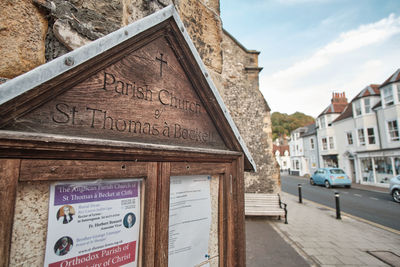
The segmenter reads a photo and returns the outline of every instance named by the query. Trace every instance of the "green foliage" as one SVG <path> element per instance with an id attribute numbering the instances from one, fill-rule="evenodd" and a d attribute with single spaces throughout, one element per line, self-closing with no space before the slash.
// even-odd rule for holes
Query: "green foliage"
<path id="1" fill-rule="evenodd" d="M 271 116 L 273 140 L 277 139 L 277 138 L 285 136 L 289 136 L 292 131 L 298 128 L 309 124 L 315 122 L 315 119 L 312 117 L 300 112 L 292 113 L 294 114 L 289 115 L 285 113 L 274 112 Z"/>

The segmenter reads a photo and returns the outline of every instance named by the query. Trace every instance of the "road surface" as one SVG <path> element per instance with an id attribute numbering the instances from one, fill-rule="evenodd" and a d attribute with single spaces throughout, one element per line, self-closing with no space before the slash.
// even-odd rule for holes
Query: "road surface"
<path id="1" fill-rule="evenodd" d="M 298 196 L 298 184 L 302 184 L 302 195 L 303 199 L 307 199 L 332 208 L 335 208 L 335 201 L 334 192 L 337 191 L 340 195 L 340 207 L 342 211 L 347 213 L 381 225 L 395 229 L 400 231 L 400 204 L 393 201 L 389 193 L 384 193 L 351 188 L 351 189 L 340 187 L 329 188 L 329 189 L 322 186 L 311 186 L 308 179 L 296 176 L 286 175 L 281 175 L 282 191 Z"/>

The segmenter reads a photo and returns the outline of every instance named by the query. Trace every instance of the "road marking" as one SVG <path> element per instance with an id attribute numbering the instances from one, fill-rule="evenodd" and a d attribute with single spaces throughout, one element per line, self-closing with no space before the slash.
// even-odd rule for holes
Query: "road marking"
<path id="1" fill-rule="evenodd" d="M 374 197 L 369 197 L 370 199 L 375 200 L 380 200 Z"/>
<path id="2" fill-rule="evenodd" d="M 344 194 L 349 194 L 349 192 L 343 191 L 340 192 Z"/>
<path id="3" fill-rule="evenodd" d="M 361 197 L 363 196 L 359 194 L 354 194 L 354 196 Z"/>

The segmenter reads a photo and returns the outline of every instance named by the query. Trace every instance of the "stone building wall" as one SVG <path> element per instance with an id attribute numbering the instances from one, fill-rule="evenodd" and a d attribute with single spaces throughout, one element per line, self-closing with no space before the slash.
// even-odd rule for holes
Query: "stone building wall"
<path id="1" fill-rule="evenodd" d="M 0 18 L 0 53 L 2 57 L 0 64 L 0 83 L 17 76 L 115 30 L 119 28 L 151 14 L 170 4 L 174 4 L 188 32 L 204 63 L 208 69 L 255 161 L 258 169 L 257 173 L 246 174 L 246 192 L 279 192 L 279 173 L 272 152 L 271 127 L 269 109 L 259 90 L 258 79 L 258 52 L 248 51 L 223 30 L 220 15 L 219 0 L 57 0 L 5 0 L 0 2 L 0 8 L 3 12 Z"/>
<path id="2" fill-rule="evenodd" d="M 225 103 L 230 111 L 231 115 L 237 126 L 248 148 L 256 163 L 257 169 L 257 173 L 245 173 L 245 187 L 247 193 L 264 192 L 271 193 L 280 191 L 280 175 L 276 160 L 273 154 L 272 131 L 271 124 L 270 109 L 262 94 L 259 89 L 259 72 L 263 69 L 258 67 L 258 58 L 259 52 L 252 50 L 248 50 L 244 47 L 235 39 L 228 32 L 224 31 L 222 44 L 223 56 L 223 70 L 222 74 L 223 86 L 219 90 Z"/>

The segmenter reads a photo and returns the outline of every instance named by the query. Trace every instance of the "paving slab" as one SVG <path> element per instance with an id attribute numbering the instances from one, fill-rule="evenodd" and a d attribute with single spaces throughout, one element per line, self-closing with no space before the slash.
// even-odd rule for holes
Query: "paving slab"
<path id="1" fill-rule="evenodd" d="M 352 216 L 348 216 L 342 213 L 342 219 L 337 221 L 335 211 L 313 202 L 303 199 L 303 204 L 299 203 L 297 196 L 281 192 L 282 201 L 288 204 L 288 216 L 289 224 L 285 224 L 273 221 L 272 225 L 277 232 L 302 255 L 316 266 L 390 266 L 378 258 L 368 254 L 368 251 L 387 251 L 398 256 L 400 255 L 400 236 L 398 233 L 389 231 L 384 228 L 380 228 L 375 225 L 367 223 Z"/>
<path id="2" fill-rule="evenodd" d="M 305 267 L 310 265 L 295 249 L 280 236 L 272 226 L 272 224 L 283 224 L 283 222 L 261 217 L 255 217 L 253 218 L 246 218 L 246 229 L 245 227 L 246 235 L 246 266 L 249 267 L 263 267 L 261 266 L 270 267 L 280 266 L 291 267 Z"/>

